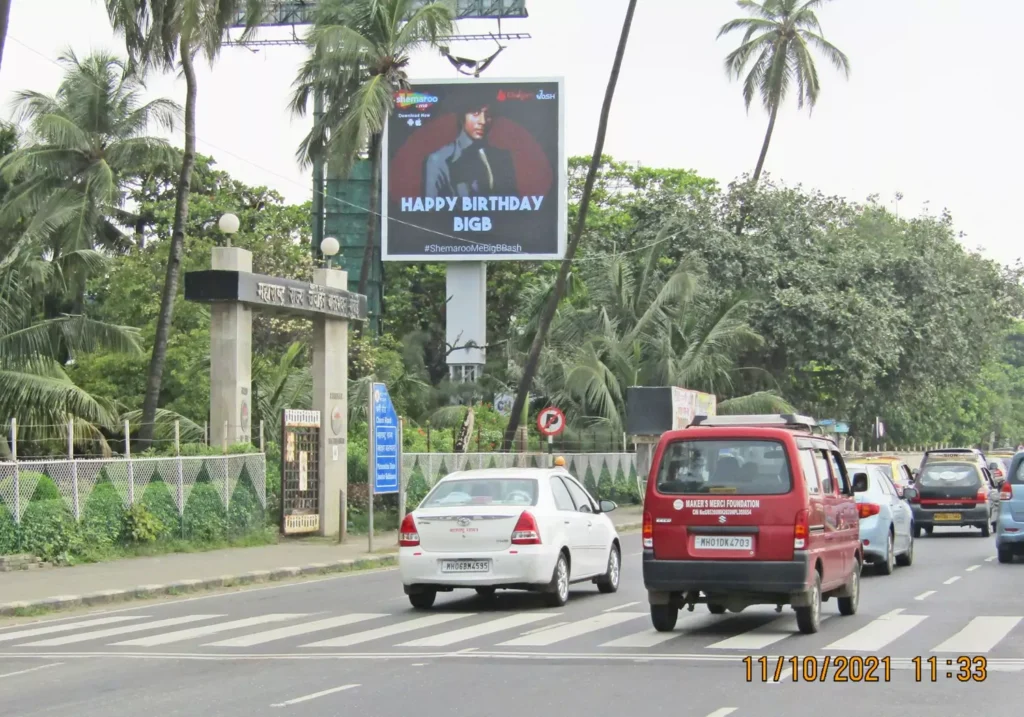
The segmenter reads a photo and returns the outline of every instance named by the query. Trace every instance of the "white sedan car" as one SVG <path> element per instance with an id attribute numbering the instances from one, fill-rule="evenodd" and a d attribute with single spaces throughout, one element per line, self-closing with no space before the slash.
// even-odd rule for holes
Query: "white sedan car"
<path id="1" fill-rule="evenodd" d="M 492 595 L 497 588 L 543 591 L 552 607 L 567 603 L 570 583 L 593 581 L 603 593 L 614 593 L 619 587 L 621 552 L 619 536 L 607 513 L 618 507 L 613 501 L 596 501 L 562 466 L 549 469 L 523 468 L 474 470 L 450 474 L 439 481 L 419 506 L 404 518 L 400 528 L 399 569 L 406 593 L 415 608 L 431 608 L 438 593 L 460 588 L 474 589 L 481 595 Z"/>

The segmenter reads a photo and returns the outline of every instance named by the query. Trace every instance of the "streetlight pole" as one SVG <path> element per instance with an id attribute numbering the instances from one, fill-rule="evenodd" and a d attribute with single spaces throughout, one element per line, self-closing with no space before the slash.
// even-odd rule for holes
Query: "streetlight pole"
<path id="1" fill-rule="evenodd" d="M 218 227 L 226 236 L 226 246 L 231 248 L 231 236 L 238 232 L 240 227 L 240 221 L 236 214 L 230 213 L 226 213 L 219 218 Z"/>
<path id="2" fill-rule="evenodd" d="M 325 237 L 320 244 L 320 250 L 324 258 L 326 268 L 333 268 L 334 258 L 340 251 L 340 243 L 335 237 Z"/>

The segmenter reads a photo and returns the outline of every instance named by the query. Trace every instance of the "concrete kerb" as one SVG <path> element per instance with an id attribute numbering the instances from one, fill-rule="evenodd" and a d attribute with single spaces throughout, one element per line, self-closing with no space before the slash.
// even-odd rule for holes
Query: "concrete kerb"
<path id="1" fill-rule="evenodd" d="M 84 606 L 92 606 L 165 596 L 172 596 L 222 588 L 285 580 L 305 576 L 367 570 L 392 566 L 397 563 L 397 554 L 389 553 L 380 555 L 299 566 L 292 566 L 269 570 L 257 570 L 235 575 L 226 575 L 212 578 L 183 580 L 172 583 L 143 585 L 124 590 L 106 590 L 83 595 L 58 596 L 32 601 L 23 601 L 0 604 L 0 616 L 18 616 L 43 612 L 52 612 Z"/>
<path id="2" fill-rule="evenodd" d="M 334 561 L 327 563 L 313 563 L 302 566 L 291 566 L 268 570 L 257 570 L 235 575 L 225 575 L 211 578 L 184 580 L 166 584 L 151 584 L 123 590 L 107 590 L 81 595 L 56 596 L 34 601 L 24 601 L 0 604 L 0 616 L 15 616 L 72 609 L 77 607 L 102 605 L 163 596 L 171 596 L 230 587 L 285 580 L 305 576 L 369 570 L 397 565 L 397 552 Z M 616 528 L 619 533 L 641 530 L 642 522 L 618 524 Z"/>

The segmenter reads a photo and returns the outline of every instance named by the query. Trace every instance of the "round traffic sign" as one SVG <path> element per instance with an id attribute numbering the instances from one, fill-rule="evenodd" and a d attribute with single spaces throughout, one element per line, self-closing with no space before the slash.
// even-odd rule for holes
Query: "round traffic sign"
<path id="1" fill-rule="evenodd" d="M 565 417 L 562 411 L 556 407 L 547 407 L 538 414 L 537 423 L 539 431 L 546 436 L 554 436 L 560 434 L 565 428 L 566 422 Z"/>

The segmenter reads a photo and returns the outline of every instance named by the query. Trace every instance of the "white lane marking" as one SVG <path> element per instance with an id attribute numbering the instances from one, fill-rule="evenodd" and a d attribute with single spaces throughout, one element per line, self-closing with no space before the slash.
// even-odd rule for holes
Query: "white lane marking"
<path id="1" fill-rule="evenodd" d="M 0 633 L 0 642 L 66 631 L 132 620 L 144 619 L 149 616 L 141 615 L 137 616 L 119 616 L 50 625 L 4 633 Z"/>
<path id="2" fill-rule="evenodd" d="M 795 617 L 786 616 L 781 618 L 777 618 L 766 624 L 707 646 L 716 649 L 734 649 L 757 650 L 798 634 L 798 630 Z M 830 615 L 820 617 L 822 623 L 833 616 Z"/>
<path id="3" fill-rule="evenodd" d="M 953 652 L 967 654 L 985 653 L 1006 637 L 1013 628 L 1023 619 L 1017 616 L 1011 617 L 983 616 L 974 618 L 961 630 L 931 650 L 933 652 Z"/>
<path id="4" fill-rule="evenodd" d="M 876 651 L 899 638 L 925 620 L 928 616 L 906 615 L 900 614 L 901 610 L 893 611 L 876 619 L 867 625 L 852 633 L 826 646 L 825 650 Z"/>
<path id="5" fill-rule="evenodd" d="M 729 707 L 724 707 L 718 709 L 706 716 L 709 717 L 726 717 L 736 711 L 739 708 Z"/>
<path id="6" fill-rule="evenodd" d="M 215 642 L 203 645 L 213 647 L 248 647 L 286 638 L 353 624 L 377 618 L 388 617 L 388 614 L 372 614 L 357 613 L 318 620 L 279 628 Z"/>
<path id="7" fill-rule="evenodd" d="M 971 572 L 981 567 L 981 566 L 982 565 L 978 564 L 966 568 L 966 572 Z"/>
<path id="8" fill-rule="evenodd" d="M 522 632 L 521 635 L 525 636 L 533 634 L 551 629 L 555 627 L 559 627 L 570 624 L 568 621 L 561 621 Z"/>
<path id="9" fill-rule="evenodd" d="M 224 617 L 224 615 L 190 615 L 154 621 L 92 631 L 20 644 L 18 647 L 45 647 L 60 646 L 131 633 L 157 629 L 206 620 Z"/>
<path id="10" fill-rule="evenodd" d="M 615 607 L 609 608 L 601 611 L 605 613 L 612 612 L 622 609 L 640 604 L 639 601 L 634 601 L 619 605 Z"/>
<path id="11" fill-rule="evenodd" d="M 273 707 L 285 707 L 315 699 L 328 695 L 352 689 L 361 686 L 358 684 L 350 684 L 325 690 L 271 705 Z"/>
<path id="12" fill-rule="evenodd" d="M 992 556 L 985 559 L 985 562 L 992 562 L 994 559 L 995 561 L 996 556 Z"/>
<path id="13" fill-rule="evenodd" d="M 455 630 L 425 637 L 396 645 L 396 647 L 442 647 L 503 631 L 512 629 L 553 617 L 560 616 L 562 613 L 521 613 L 511 615 Z"/>
<path id="14" fill-rule="evenodd" d="M 957 575 L 959 576 L 954 576 L 950 578 L 943 582 L 946 586 L 952 584 L 961 579 L 961 576 Z"/>
<path id="15" fill-rule="evenodd" d="M 565 640 L 600 630 L 635 619 L 649 617 L 649 613 L 636 613 L 615 612 L 601 614 L 582 620 L 576 621 L 560 627 L 555 627 L 526 636 L 522 636 L 499 644 L 503 646 L 547 646 Z"/>
<path id="16" fill-rule="evenodd" d="M 303 645 L 304 648 L 313 647 L 342 647 L 354 645 L 442 624 L 464 618 L 473 617 L 477 613 L 449 613 L 430 615 L 401 622 L 362 632 L 351 634 Z"/>
<path id="17" fill-rule="evenodd" d="M 934 590 L 929 590 L 919 595 L 914 598 L 916 600 L 921 601 L 938 592 Z"/>
<path id="18" fill-rule="evenodd" d="M 53 664 L 42 665 L 17 671 L 0 674 L 0 679 L 17 676 L 25 674 L 44 669 L 46 669 L 62 665 L 63 663 L 51 663 Z"/>
<path id="19" fill-rule="evenodd" d="M 304 617 L 306 614 L 273 613 L 264 615 L 205 626 L 170 632 L 142 638 L 120 642 L 112 644 L 119 646 L 135 646 L 148 647 L 182 641 L 222 632 L 254 626 L 266 623 L 280 622 Z"/>
<path id="20" fill-rule="evenodd" d="M 766 684 L 781 684 L 791 680 L 792 674 L 792 667 L 786 667 L 780 672 L 778 680 L 774 679 L 774 675 Z"/>

